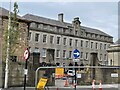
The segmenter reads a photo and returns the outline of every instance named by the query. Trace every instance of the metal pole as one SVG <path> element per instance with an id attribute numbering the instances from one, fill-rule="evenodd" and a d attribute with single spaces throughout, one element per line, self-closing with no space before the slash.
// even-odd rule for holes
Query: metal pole
<path id="1" fill-rule="evenodd" d="M 39 70 L 41 67 L 40 67 L 36 70 L 35 77 L 35 88 L 37 88 L 37 78 L 38 78 L 37 74 Z"/>
<path id="2" fill-rule="evenodd" d="M 75 90 L 76 90 L 76 84 L 77 86 L 76 82 L 77 84 L 76 72 L 76 67 L 75 70 Z"/>
<path id="3" fill-rule="evenodd" d="M 9 58 L 10 44 L 10 39 L 9 41 L 10 37 L 9 34 L 10 36 L 11 23 L 11 0 L 10 1 L 9 14 L 8 26 L 8 30 L 7 41 L 7 47 L 6 54 L 7 52 L 6 61 L 5 74 L 5 79 L 4 88 L 8 88 L 8 78 L 9 68 L 8 70 L 9 66 L 8 68 L 9 64 L 8 66 L 9 62 Z"/>
<path id="4" fill-rule="evenodd" d="M 74 68 L 75 70 L 75 90 L 76 90 L 77 80 L 77 76 L 76 72 L 77 68 Z M 76 67 L 77 63 L 76 61 L 75 63 L 75 67 Z"/>
<path id="5" fill-rule="evenodd" d="M 26 75 L 24 70 L 24 75 L 25 73 L 24 78 L 24 90 L 26 89 L 26 78 L 27 72 Z M 29 60 L 26 60 L 25 65 L 25 70 L 27 70 L 27 61 Z"/>

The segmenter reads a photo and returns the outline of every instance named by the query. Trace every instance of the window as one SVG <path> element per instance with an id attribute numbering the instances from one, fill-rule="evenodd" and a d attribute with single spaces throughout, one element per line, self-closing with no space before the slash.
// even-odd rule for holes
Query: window
<path id="1" fill-rule="evenodd" d="M 48 25 L 44 24 L 43 27 L 45 29 L 47 29 Z"/>
<path id="2" fill-rule="evenodd" d="M 91 42 L 91 48 L 93 48 L 93 42 Z"/>
<path id="3" fill-rule="evenodd" d="M 46 57 L 46 48 L 43 48 L 42 51 L 42 57 Z"/>
<path id="4" fill-rule="evenodd" d="M 78 40 L 75 40 L 75 47 L 78 47 Z"/>
<path id="5" fill-rule="evenodd" d="M 71 47 L 72 45 L 72 39 L 70 39 L 69 44 Z"/>
<path id="6" fill-rule="evenodd" d="M 83 47 L 83 40 L 81 40 L 81 47 Z"/>
<path id="7" fill-rule="evenodd" d="M 39 34 L 37 32 L 35 35 L 35 41 L 38 42 L 39 40 Z"/>
<path id="8" fill-rule="evenodd" d="M 69 51 L 69 58 L 72 58 L 72 51 Z"/>
<path id="9" fill-rule="evenodd" d="M 10 56 L 10 60 L 13 62 L 16 62 L 17 60 L 17 56 Z"/>
<path id="10" fill-rule="evenodd" d="M 36 26 L 37 28 L 36 23 L 32 23 L 31 22 L 30 27 L 32 27 L 36 28 Z"/>
<path id="11" fill-rule="evenodd" d="M 27 39 L 31 40 L 31 36 L 32 34 L 33 33 L 29 32 L 29 38 Z"/>
<path id="12" fill-rule="evenodd" d="M 57 44 L 60 44 L 60 37 L 57 37 Z"/>
<path id="13" fill-rule="evenodd" d="M 63 45 L 66 45 L 66 38 L 63 38 Z"/>
<path id="14" fill-rule="evenodd" d="M 106 49 L 106 44 L 104 44 L 104 49 Z"/>
<path id="15" fill-rule="evenodd" d="M 108 49 L 110 46 L 110 44 L 108 44 L 107 47 Z"/>
<path id="16" fill-rule="evenodd" d="M 112 66 L 112 58 L 110 61 L 110 65 Z"/>
<path id="17" fill-rule="evenodd" d="M 100 49 L 102 49 L 102 43 L 100 43 Z"/>
<path id="18" fill-rule="evenodd" d="M 39 52 L 39 48 L 37 47 L 35 47 L 34 52 Z"/>
<path id="19" fill-rule="evenodd" d="M 86 41 L 86 47 L 88 47 L 88 41 Z"/>
<path id="20" fill-rule="evenodd" d="M 59 58 L 60 56 L 60 50 L 57 50 L 56 53 L 56 57 Z"/>
<path id="21" fill-rule="evenodd" d="M 63 33 L 66 33 L 66 29 L 63 29 Z"/>
<path id="22" fill-rule="evenodd" d="M 97 38 L 97 36 L 99 35 L 95 34 L 95 38 Z"/>
<path id="23" fill-rule="evenodd" d="M 53 40 L 54 36 L 50 36 L 50 44 L 53 44 Z"/>
<path id="24" fill-rule="evenodd" d="M 72 29 L 70 29 L 70 34 L 72 34 Z"/>
<path id="25" fill-rule="evenodd" d="M 100 54 L 100 61 L 102 61 L 102 54 Z"/>
<path id="26" fill-rule="evenodd" d="M 107 55 L 105 53 L 104 58 L 104 60 L 107 60 Z"/>
<path id="27" fill-rule="evenodd" d="M 78 35 L 78 31 L 76 29 L 75 34 L 76 35 Z"/>
<path id="28" fill-rule="evenodd" d="M 47 41 L 46 42 L 47 36 L 48 35 L 43 35 L 43 43 L 46 43 Z"/>
<path id="29" fill-rule="evenodd" d="M 87 38 L 88 34 L 86 31 L 86 36 Z"/>
<path id="30" fill-rule="evenodd" d="M 83 52 L 81 52 L 81 56 L 79 57 L 83 58 Z"/>
<path id="31" fill-rule="evenodd" d="M 63 50 L 63 58 L 66 58 L 66 50 Z"/>
<path id="32" fill-rule="evenodd" d="M 86 61 L 88 58 L 88 51 L 86 54 Z"/>
<path id="33" fill-rule="evenodd" d="M 40 30 L 41 26 L 39 23 L 37 26 Z"/>
<path id="34" fill-rule="evenodd" d="M 96 49 L 98 49 L 98 43 L 96 43 L 95 46 Z"/>
<path id="35" fill-rule="evenodd" d="M 81 36 L 83 36 L 83 31 L 81 31 Z"/>

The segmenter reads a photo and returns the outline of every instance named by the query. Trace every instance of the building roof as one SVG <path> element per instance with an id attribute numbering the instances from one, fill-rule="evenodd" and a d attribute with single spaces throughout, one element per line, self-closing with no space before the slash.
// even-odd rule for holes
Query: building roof
<path id="1" fill-rule="evenodd" d="M 60 27 L 67 28 L 67 25 L 66 27 L 65 23 L 55 20 L 51 19 L 38 16 L 30 14 L 27 14 L 22 17 L 28 20 L 31 20 L 32 21 L 46 24 L 58 26 Z"/>
<path id="2" fill-rule="evenodd" d="M 0 16 L 8 16 L 9 15 L 9 11 L 7 9 L 0 7 Z M 11 15 L 13 16 L 14 15 L 11 11 Z M 22 18 L 18 15 L 17 16 L 18 18 Z"/>
<path id="3" fill-rule="evenodd" d="M 28 20 L 34 21 L 35 22 L 47 24 L 52 25 L 63 27 L 65 28 L 72 27 L 72 24 L 71 23 L 63 22 L 58 21 L 60 20 L 55 20 L 43 17 L 38 16 L 31 14 L 27 14 L 22 17 Z M 101 35 L 112 37 L 112 36 L 109 35 L 97 29 L 90 28 L 88 27 L 82 26 L 80 27 L 86 31 L 84 32 L 87 32 Z"/>
<path id="4" fill-rule="evenodd" d="M 7 17 L 8 19 L 9 12 L 10 11 L 4 8 L 0 7 L 0 16 L 3 17 Z M 27 20 L 18 15 L 17 14 L 17 18 L 20 20 L 28 22 L 32 22 L 29 20 Z M 12 11 L 11 13 L 11 17 L 14 17 L 14 13 Z"/>
<path id="5" fill-rule="evenodd" d="M 105 33 L 100 30 L 88 27 L 82 26 L 81 27 L 83 30 L 84 28 L 86 32 L 88 32 L 101 35 L 112 37 L 112 36 L 109 35 Z"/>

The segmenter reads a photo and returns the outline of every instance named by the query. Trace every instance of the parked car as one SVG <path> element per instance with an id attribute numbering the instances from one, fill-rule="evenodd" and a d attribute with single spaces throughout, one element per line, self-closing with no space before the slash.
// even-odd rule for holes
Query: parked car
<path id="1" fill-rule="evenodd" d="M 65 76 L 61 79 L 63 80 L 67 80 L 67 77 Z"/>
<path id="2" fill-rule="evenodd" d="M 68 70 L 67 75 L 72 76 L 76 75 L 75 74 L 75 71 L 73 70 Z"/>

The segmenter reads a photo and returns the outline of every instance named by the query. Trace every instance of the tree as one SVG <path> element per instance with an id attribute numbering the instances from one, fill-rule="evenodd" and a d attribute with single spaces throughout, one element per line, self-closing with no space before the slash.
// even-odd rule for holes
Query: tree
<path id="1" fill-rule="evenodd" d="M 3 60 L 5 60 L 7 52 L 6 53 L 7 46 L 8 48 L 7 44 L 9 41 L 9 59 L 11 55 L 11 57 L 14 56 L 15 52 L 16 49 L 19 44 L 19 39 L 18 41 L 19 37 L 19 32 L 18 27 L 19 25 L 17 17 L 18 12 L 19 12 L 17 3 L 15 1 L 14 6 L 13 14 L 14 15 L 10 15 L 10 20 L 11 18 L 10 23 L 10 27 L 9 34 L 8 33 L 8 26 L 4 34 L 4 38 L 3 47 L 4 45 L 3 49 L 3 53 L 4 57 L 3 55 Z M 8 34 L 9 36 L 9 40 L 8 40 L 7 36 L 8 38 Z M 9 13 L 11 14 L 11 12 Z"/>
<path id="2" fill-rule="evenodd" d="M 18 28 L 19 24 L 17 18 L 17 16 L 18 12 L 19 12 L 17 3 L 15 1 L 14 6 L 14 11 L 13 15 L 15 16 L 12 17 L 13 19 L 11 23 L 10 37 L 10 54 L 12 57 L 14 53 L 16 49 L 16 48 L 19 44 L 19 39 L 18 41 L 19 37 L 19 29 L 18 31 L 19 26 Z"/>

